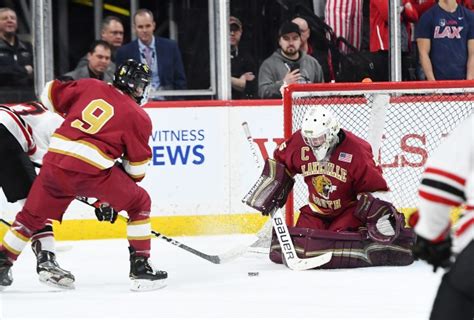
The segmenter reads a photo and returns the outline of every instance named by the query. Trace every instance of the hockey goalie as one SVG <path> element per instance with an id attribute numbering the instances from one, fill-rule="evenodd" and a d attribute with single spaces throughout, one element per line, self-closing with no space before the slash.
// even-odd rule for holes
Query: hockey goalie
<path id="1" fill-rule="evenodd" d="M 338 121 L 328 109 L 319 106 L 309 108 L 303 119 L 302 128 L 297 131 L 274 151 L 274 159 L 267 159 L 261 176 L 251 190 L 246 203 L 264 215 L 270 214 L 276 209 L 284 205 L 294 183 L 294 176 L 301 173 L 308 190 L 308 204 L 302 207 L 295 227 L 288 226 L 297 253 L 300 258 L 310 258 L 328 252 L 333 252 L 331 260 L 319 268 L 348 268 L 378 266 L 401 266 L 411 264 L 414 260 L 411 251 L 415 238 L 413 230 L 405 227 L 404 217 L 388 200 L 388 185 L 383 177 L 381 168 L 375 163 L 369 143 L 347 130 L 341 128 Z M 273 234 L 270 251 L 270 259 L 277 264 L 283 262 L 279 243 Z"/>

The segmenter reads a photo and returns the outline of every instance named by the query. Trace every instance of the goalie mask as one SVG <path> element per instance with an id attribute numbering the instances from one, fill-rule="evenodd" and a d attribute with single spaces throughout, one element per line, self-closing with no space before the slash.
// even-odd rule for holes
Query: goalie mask
<path id="1" fill-rule="evenodd" d="M 117 88 L 133 97 L 138 104 L 145 104 L 149 86 L 151 79 L 151 71 L 149 67 L 145 64 L 140 63 L 132 59 L 129 59 L 119 66 L 115 73 L 114 78 L 113 85 Z"/>
<path id="2" fill-rule="evenodd" d="M 338 140 L 337 134 L 340 130 L 340 125 L 329 110 L 320 106 L 318 107 L 310 107 L 306 112 L 303 119 L 301 131 L 302 137 L 304 141 L 312 150 L 317 160 L 320 161 L 324 160 L 328 155 L 328 151 L 337 144 Z"/>

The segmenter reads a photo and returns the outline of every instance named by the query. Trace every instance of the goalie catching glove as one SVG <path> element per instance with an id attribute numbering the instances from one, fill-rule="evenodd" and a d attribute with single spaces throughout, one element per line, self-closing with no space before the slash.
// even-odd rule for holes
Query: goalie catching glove
<path id="1" fill-rule="evenodd" d="M 262 213 L 262 215 L 269 215 L 274 209 L 282 207 L 286 202 L 288 195 L 291 191 L 295 181 L 284 165 L 272 159 L 267 159 L 261 175 L 255 184 L 250 190 L 243 200 L 246 204 Z"/>
<path id="2" fill-rule="evenodd" d="M 396 210 L 396 208 L 390 203 L 379 199 L 375 197 L 370 193 L 366 192 L 367 193 L 361 193 L 354 214 L 362 223 L 366 224 L 368 234 L 370 238 L 377 242 L 384 244 L 390 244 L 397 238 L 404 223 L 404 216 Z"/>

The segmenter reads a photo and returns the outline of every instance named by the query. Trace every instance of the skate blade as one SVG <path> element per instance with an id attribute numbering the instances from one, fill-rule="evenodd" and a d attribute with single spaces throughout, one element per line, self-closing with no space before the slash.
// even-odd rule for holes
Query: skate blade
<path id="1" fill-rule="evenodd" d="M 70 278 L 65 278 L 61 279 L 58 281 L 54 279 L 53 278 L 53 274 L 49 272 L 45 271 L 43 271 L 38 274 L 39 276 L 39 281 L 42 283 L 47 285 L 51 287 L 67 290 L 73 290 L 75 289 L 74 280 Z"/>
<path id="2" fill-rule="evenodd" d="M 151 291 L 160 289 L 166 286 L 167 285 L 166 280 L 167 279 L 153 280 L 155 281 L 140 279 L 134 279 L 132 281 L 130 290 L 133 291 L 140 292 L 147 291 Z"/>

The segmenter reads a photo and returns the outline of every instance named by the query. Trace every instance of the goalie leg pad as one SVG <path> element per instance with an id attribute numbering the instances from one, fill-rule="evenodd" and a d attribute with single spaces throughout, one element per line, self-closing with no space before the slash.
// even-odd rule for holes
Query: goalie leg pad
<path id="1" fill-rule="evenodd" d="M 243 201 L 251 207 L 259 211 L 264 215 L 268 215 L 271 211 L 277 207 L 282 207 L 286 202 L 288 195 L 291 191 L 295 181 L 284 165 L 272 159 L 267 159 L 264 168 L 260 177 L 245 197 Z"/>
<path id="2" fill-rule="evenodd" d="M 350 268 L 380 266 L 402 266 L 411 264 L 414 260 L 411 249 L 415 241 L 415 235 L 412 229 L 402 229 L 399 236 L 394 243 L 386 245 L 375 242 L 371 239 L 365 231 L 361 232 L 336 232 L 325 230 L 315 230 L 304 228 L 294 228 L 290 227 L 289 231 L 297 253 L 299 258 L 309 258 L 323 254 L 327 252 L 333 252 L 333 256 L 330 262 L 317 269 L 329 269 Z M 282 258 L 280 246 L 274 234 L 273 233 L 270 251 L 270 260 L 276 263 L 282 263 Z"/>

